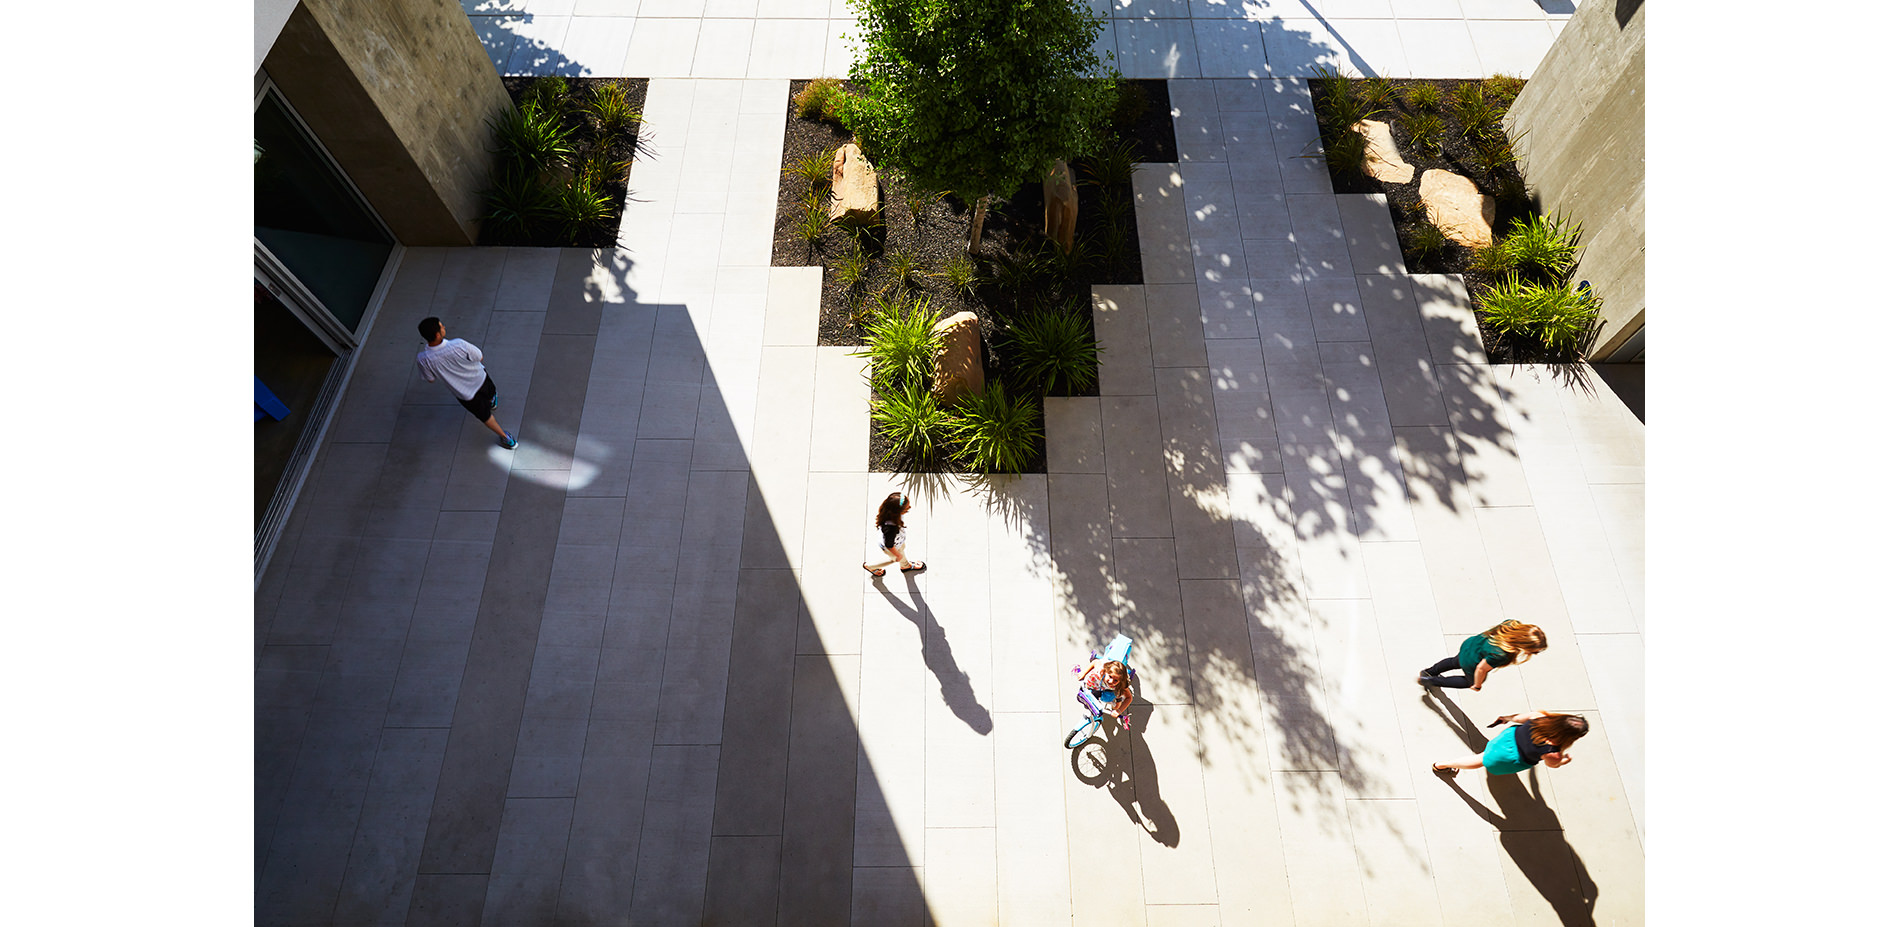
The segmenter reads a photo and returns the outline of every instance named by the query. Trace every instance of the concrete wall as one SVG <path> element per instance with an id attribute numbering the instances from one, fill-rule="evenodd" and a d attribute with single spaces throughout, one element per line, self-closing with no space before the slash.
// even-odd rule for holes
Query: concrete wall
<path id="1" fill-rule="evenodd" d="M 1589 280 L 1594 291 L 1603 298 L 1605 326 L 1591 359 L 1605 358 L 1645 324 L 1645 18 L 1641 0 L 1583 0 L 1507 114 L 1506 127 L 1517 138 L 1520 169 L 1546 215 L 1558 210 L 1582 230 L 1582 253 L 1576 278 Z"/>
<path id="2" fill-rule="evenodd" d="M 510 103 L 491 61 L 457 0 L 303 0 L 289 15 L 268 54 L 263 68 L 404 245 L 466 245 L 474 242 L 479 230 L 480 198 L 491 168 L 489 119 Z"/>

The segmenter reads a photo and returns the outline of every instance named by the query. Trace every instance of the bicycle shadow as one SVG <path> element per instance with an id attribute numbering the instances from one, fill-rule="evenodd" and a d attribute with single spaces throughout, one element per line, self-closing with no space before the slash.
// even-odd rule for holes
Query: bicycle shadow
<path id="1" fill-rule="evenodd" d="M 1482 775 L 1497 810 L 1492 810 L 1463 789 L 1457 777 L 1441 777 L 1475 814 L 1498 830 L 1500 843 L 1527 880 L 1539 891 L 1565 927 L 1595 924 L 1593 911 L 1599 892 L 1585 865 L 1563 835 L 1561 824 L 1539 788 L 1536 767 L 1529 771 L 1529 788 L 1518 775 L 1490 775 L 1482 771 L 1465 771 L 1462 775 Z M 1444 692 L 1432 688 L 1420 698 L 1452 728 L 1473 752 L 1482 752 L 1489 738 Z"/>
<path id="2" fill-rule="evenodd" d="M 987 735 L 993 730 L 993 720 L 989 711 L 977 699 L 968 675 L 958 665 L 942 626 L 936 621 L 929 605 L 920 599 L 915 582 L 906 574 L 906 588 L 914 605 L 908 605 L 885 585 L 888 575 L 874 579 L 872 584 L 893 608 L 918 627 L 924 662 L 937 678 L 942 699 L 957 717 L 979 734 Z"/>
<path id="3" fill-rule="evenodd" d="M 1113 719 L 1105 717 L 1101 728 L 1081 745 L 1071 750 L 1071 770 L 1082 783 L 1093 788 L 1105 788 L 1132 822 L 1141 827 L 1150 838 L 1167 847 L 1178 847 L 1181 837 L 1180 826 L 1168 805 L 1159 795 L 1157 773 L 1152 753 L 1141 736 L 1154 707 L 1138 698 L 1128 711 L 1130 726 L 1125 732 Z M 1102 761 L 1099 773 L 1085 774 L 1083 757 L 1092 744 L 1100 744 Z"/>

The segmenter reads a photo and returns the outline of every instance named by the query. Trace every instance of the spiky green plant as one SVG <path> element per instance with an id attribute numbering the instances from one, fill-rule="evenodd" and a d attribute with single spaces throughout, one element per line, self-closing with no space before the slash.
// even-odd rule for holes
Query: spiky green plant
<path id="1" fill-rule="evenodd" d="M 876 432 L 891 442 L 891 446 L 882 459 L 886 461 L 902 456 L 921 466 L 933 462 L 950 433 L 955 420 L 951 412 L 943 408 L 937 400 L 927 379 L 916 379 L 908 382 L 873 402 L 871 416 Z"/>
<path id="2" fill-rule="evenodd" d="M 790 174 L 803 179 L 810 188 L 828 187 L 832 174 L 832 166 L 836 148 L 813 153 L 802 158 L 796 158 L 789 165 L 782 169 L 783 173 Z"/>
<path id="3" fill-rule="evenodd" d="M 1131 181 L 1133 170 L 1139 159 L 1135 143 L 1130 141 L 1119 144 L 1104 144 L 1094 153 L 1081 159 L 1078 164 L 1078 184 L 1098 187 L 1107 190 L 1127 185 Z"/>
<path id="4" fill-rule="evenodd" d="M 489 121 L 497 146 L 491 150 L 499 155 L 508 169 L 533 174 L 547 173 L 559 165 L 562 159 L 572 153 L 571 131 L 556 118 L 535 106 L 508 108 Z"/>
<path id="5" fill-rule="evenodd" d="M 881 395 L 892 395 L 909 382 L 929 381 L 935 356 L 942 339 L 934 330 L 938 315 L 923 298 L 907 299 L 900 295 L 880 296 L 873 305 L 870 319 L 864 324 L 866 344 L 863 350 L 851 355 L 869 359 L 868 378 L 874 390 Z"/>
<path id="6" fill-rule="evenodd" d="M 966 296 L 974 295 L 978 277 L 976 267 L 966 255 L 960 253 L 952 256 L 945 264 L 939 275 L 953 291 Z"/>
<path id="7" fill-rule="evenodd" d="M 893 286 L 899 293 L 906 288 L 913 288 L 920 285 L 923 279 L 929 275 L 924 271 L 922 262 L 914 251 L 906 248 L 898 248 L 887 252 L 884 256 L 885 269 L 889 275 Z"/>
<path id="8" fill-rule="evenodd" d="M 797 238 L 807 244 L 808 248 L 817 245 L 832 224 L 825 204 L 821 198 L 816 201 L 808 203 L 794 224 L 793 231 Z"/>
<path id="9" fill-rule="evenodd" d="M 1472 139 L 1473 163 L 1482 172 L 1490 175 L 1516 163 L 1516 155 L 1513 144 L 1509 138 L 1500 133 L 1484 133 Z"/>
<path id="10" fill-rule="evenodd" d="M 525 244 L 531 242 L 555 214 L 556 202 L 553 193 L 539 175 L 520 171 L 504 171 L 495 184 L 483 194 L 484 208 L 483 223 L 484 238 L 496 244 Z"/>
<path id="11" fill-rule="evenodd" d="M 575 172 L 577 177 L 594 186 L 603 187 L 610 183 L 624 183 L 628 178 L 632 161 L 615 157 L 608 145 L 602 144 L 590 151 L 580 160 Z"/>
<path id="12" fill-rule="evenodd" d="M 1428 112 L 1404 114 L 1395 119 L 1395 123 L 1410 143 L 1424 153 L 1433 156 L 1440 154 L 1442 150 L 1440 139 L 1445 130 L 1444 122 L 1439 116 Z"/>
<path id="13" fill-rule="evenodd" d="M 1441 103 L 1441 93 L 1439 87 L 1434 84 L 1421 82 L 1409 85 L 1403 93 L 1403 98 L 1412 109 L 1422 112 L 1435 112 Z"/>
<path id="14" fill-rule="evenodd" d="M 1472 82 L 1458 84 L 1453 90 L 1446 111 L 1458 125 L 1461 135 L 1467 138 L 1494 130 L 1502 112 L 1486 97 L 1481 84 Z"/>
<path id="15" fill-rule="evenodd" d="M 849 291 L 855 291 L 863 281 L 869 269 L 870 263 L 868 256 L 861 248 L 854 246 L 830 264 L 834 280 L 842 285 Z"/>
<path id="16" fill-rule="evenodd" d="M 1037 443 L 1042 436 L 1038 401 L 1032 396 L 1011 397 L 1002 383 L 992 381 L 980 392 L 964 400 L 955 411 L 950 433 L 958 461 L 980 472 L 991 473 L 1021 472 L 1033 461 Z"/>
<path id="17" fill-rule="evenodd" d="M 614 204 L 611 196 L 581 176 L 557 191 L 553 205 L 553 223 L 560 240 L 567 245 L 585 244 L 591 236 L 603 229 L 614 214 Z"/>
<path id="18" fill-rule="evenodd" d="M 1508 108 L 1519 94 L 1526 83 L 1525 79 L 1512 75 L 1499 73 L 1484 79 L 1482 83 L 1486 92 L 1502 106 Z"/>
<path id="19" fill-rule="evenodd" d="M 1350 174 L 1359 170 L 1364 162 L 1367 143 L 1366 137 L 1357 132 L 1348 130 L 1336 133 L 1325 142 L 1324 159 L 1329 171 L 1336 175 Z"/>
<path id="20" fill-rule="evenodd" d="M 1547 216 L 1533 215 L 1528 219 L 1513 219 L 1503 241 L 1503 246 L 1518 269 L 1541 271 L 1549 280 L 1564 280 L 1574 269 L 1580 244 L 1581 230 L 1571 226 L 1560 212 Z"/>
<path id="21" fill-rule="evenodd" d="M 1049 266 L 1046 252 L 1025 243 L 1010 252 L 998 256 L 992 260 L 988 279 L 1015 305 L 1020 306 L 1033 303 L 1049 290 L 1055 278 Z"/>
<path id="22" fill-rule="evenodd" d="M 997 344 L 1009 360 L 1007 368 L 1014 383 L 1025 390 L 1035 390 L 1044 395 L 1074 395 L 1094 385 L 1098 375 L 1097 359 L 1100 345 L 1092 336 L 1092 321 L 1079 305 L 1066 305 L 1033 309 L 1001 326 L 997 336 Z"/>
<path id="23" fill-rule="evenodd" d="M 1472 250 L 1470 258 L 1470 266 L 1472 270 L 1492 276 L 1499 276 L 1515 268 L 1516 260 L 1502 238 L 1494 240 L 1491 244 Z"/>
<path id="24" fill-rule="evenodd" d="M 607 136 L 618 135 L 636 129 L 641 116 L 633 107 L 622 86 L 612 83 L 594 84 L 586 109 L 601 134 Z"/>
<path id="25" fill-rule="evenodd" d="M 1335 68 L 1323 65 L 1312 68 L 1316 76 L 1309 81 L 1315 112 L 1324 132 L 1331 126 L 1331 131 L 1343 133 L 1353 124 L 1370 115 L 1370 110 L 1355 89 L 1351 80 L 1345 77 Z M 1329 135 L 1322 135 L 1322 144 L 1330 147 L 1335 139 Z"/>
<path id="26" fill-rule="evenodd" d="M 1099 263 L 1101 256 L 1092 236 L 1077 232 L 1068 249 L 1061 248 L 1054 240 L 1047 240 L 1043 250 L 1043 266 L 1058 280 L 1078 281 L 1084 279 Z"/>
<path id="27" fill-rule="evenodd" d="M 522 98 L 522 105 L 537 108 L 543 113 L 556 118 L 566 113 L 570 105 L 568 96 L 569 88 L 566 80 L 560 76 L 545 75 L 532 82 Z"/>
<path id="28" fill-rule="evenodd" d="M 1393 82 L 1387 77 L 1376 75 L 1358 82 L 1356 89 L 1360 101 L 1367 115 L 1373 115 L 1384 111 L 1389 108 L 1397 93 L 1397 89 Z"/>
<path id="29" fill-rule="evenodd" d="M 1414 227 L 1405 240 L 1405 250 L 1408 257 L 1415 260 L 1421 259 L 1443 248 L 1448 242 L 1447 236 L 1436 225 L 1426 222 Z"/>
<path id="30" fill-rule="evenodd" d="M 1586 349 L 1600 327 L 1600 300 L 1589 291 L 1575 290 L 1563 283 L 1529 283 L 1512 270 L 1495 286 L 1480 289 L 1475 298 L 1476 307 L 1499 333 L 1534 340 L 1559 357 L 1576 357 Z"/>

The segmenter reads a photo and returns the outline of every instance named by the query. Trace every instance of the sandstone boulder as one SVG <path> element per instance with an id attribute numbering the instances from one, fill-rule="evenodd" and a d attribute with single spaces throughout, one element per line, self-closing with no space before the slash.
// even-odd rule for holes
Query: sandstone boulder
<path id="1" fill-rule="evenodd" d="M 980 392 L 984 386 L 981 337 L 977 315 L 964 310 L 939 321 L 933 330 L 943 338 L 935 359 L 933 375 L 933 393 L 943 405 L 952 405 L 965 396 Z"/>
<path id="2" fill-rule="evenodd" d="M 1066 161 L 1058 161 L 1043 180 L 1043 197 L 1045 213 L 1044 234 L 1055 242 L 1066 253 L 1072 246 L 1079 202 L 1072 171 Z"/>
<path id="3" fill-rule="evenodd" d="M 1427 218 L 1452 241 L 1474 249 L 1490 245 L 1492 241 L 1492 224 L 1495 218 L 1495 202 L 1493 197 L 1481 193 L 1472 181 L 1458 174 L 1436 169 L 1427 169 L 1421 178 L 1420 195 L 1425 205 Z"/>
<path id="4" fill-rule="evenodd" d="M 1362 120 L 1349 127 L 1366 139 L 1366 149 L 1363 157 L 1362 168 L 1365 174 L 1383 182 L 1403 184 L 1408 183 L 1414 178 L 1416 168 L 1404 160 L 1396 145 L 1389 125 L 1382 121 Z"/>
<path id="5" fill-rule="evenodd" d="M 833 158 L 829 215 L 832 220 L 848 223 L 868 223 L 876 219 L 879 205 L 879 192 L 876 173 L 856 143 L 847 143 L 839 148 Z"/>

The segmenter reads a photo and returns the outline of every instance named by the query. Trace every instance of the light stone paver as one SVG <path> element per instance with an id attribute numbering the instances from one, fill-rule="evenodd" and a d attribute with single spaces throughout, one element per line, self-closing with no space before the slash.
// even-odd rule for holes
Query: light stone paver
<path id="1" fill-rule="evenodd" d="M 1137 169 L 1136 196 L 1146 284 L 1095 288 L 1095 323 L 1104 346 L 1101 395 L 1047 401 L 1051 473 L 982 484 L 870 472 L 862 360 L 816 342 L 817 269 L 767 266 L 787 79 L 845 74 L 856 24 L 835 0 L 524 0 L 464 6 L 500 72 L 644 75 L 655 156 L 637 163 L 619 250 L 410 249 L 258 598 L 257 878 L 259 923 L 476 922 L 1182 924 L 1548 922 L 1575 916 L 1587 885 L 1597 923 L 1641 923 L 1643 911 L 1643 429 L 1602 386 L 1577 390 L 1537 370 L 1487 366 L 1457 278 L 1406 275 L 1378 198 L 1331 194 L 1303 79 L 1315 62 L 1398 77 L 1527 73 L 1568 17 L 1525 2 L 1101 1 L 1125 72 L 1169 78 L 1183 161 Z M 472 700 L 516 699 L 488 854 L 466 868 L 431 863 L 432 809 L 470 784 L 444 757 Z M 432 313 L 484 348 L 525 447 L 502 453 L 434 385 L 413 383 L 402 322 Z M 1444 783 L 1425 765 L 1462 752 L 1492 716 L 1529 707 L 1584 711 L 1594 726 L 1569 767 L 1488 782 L 1471 772 Z M 1069 666 L 1120 631 L 1136 639 L 1137 730 L 1106 734 L 1106 774 L 1085 781 L 1055 740 L 1078 716 Z M 479 614 L 520 596 L 502 566 L 528 554 L 497 522 L 545 524 L 547 576 L 519 688 L 494 690 L 475 640 Z M 1421 698 L 1411 674 L 1505 616 L 1544 624 L 1553 648 L 1475 692 Z M 870 582 L 860 569 L 875 503 L 896 487 L 911 492 L 910 551 L 930 572 Z M 536 395 L 564 388 L 580 397 L 563 444 Z M 565 339 L 594 359 L 583 381 L 562 388 Z"/>

